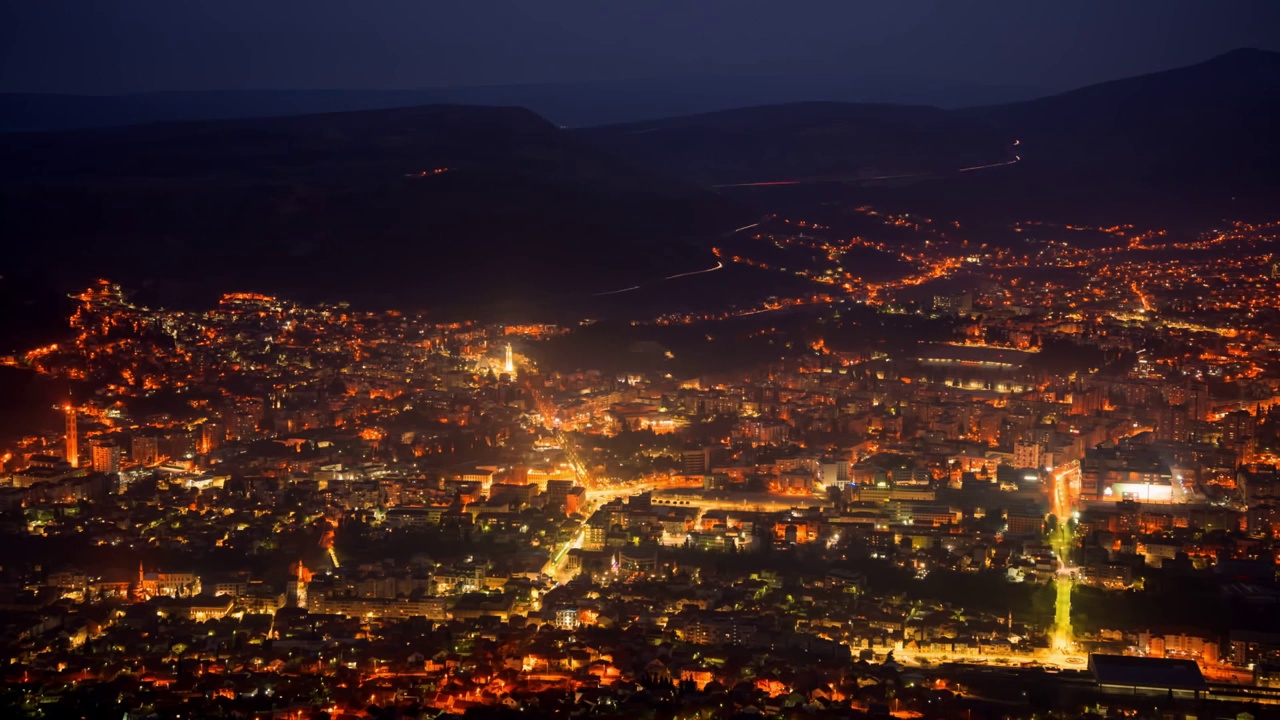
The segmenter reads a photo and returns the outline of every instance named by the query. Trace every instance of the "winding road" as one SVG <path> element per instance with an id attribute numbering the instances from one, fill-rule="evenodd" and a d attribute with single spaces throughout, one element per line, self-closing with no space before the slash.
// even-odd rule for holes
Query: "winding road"
<path id="1" fill-rule="evenodd" d="M 1021 161 L 1020 155 L 1014 154 L 1010 160 L 965 167 L 950 171 L 924 172 L 865 177 L 859 176 L 832 177 L 807 179 L 790 179 L 713 185 L 711 189 L 723 189 L 757 187 L 791 186 L 813 184 L 853 184 L 891 180 L 938 177 L 953 173 L 963 173 L 1009 166 L 1014 165 Z M 1009 147 L 1011 148 L 1020 146 L 1020 140 L 1014 140 Z"/>
<path id="2" fill-rule="evenodd" d="M 591 297 L 603 297 L 631 292 L 649 286 L 682 278 L 714 272 L 721 270 L 726 266 L 718 260 L 714 266 L 696 270 L 676 273 L 648 283 L 643 283 L 619 289 L 603 292 L 593 293 Z M 723 237 L 728 237 L 760 225 L 758 221 L 725 233 Z"/>

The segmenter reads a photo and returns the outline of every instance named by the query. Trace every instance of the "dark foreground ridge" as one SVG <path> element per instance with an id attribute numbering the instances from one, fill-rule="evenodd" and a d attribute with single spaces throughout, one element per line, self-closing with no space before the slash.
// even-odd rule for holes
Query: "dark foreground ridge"
<path id="1" fill-rule="evenodd" d="M 693 243 L 705 232 L 732 225 L 740 215 L 709 194 L 646 176 L 522 108 L 430 107 L 264 119 L 172 124 L 6 136 L 0 146 L 0 231 L 13 241 L 12 268 L 36 273 L 56 260 L 60 281 L 105 275 L 174 290 L 239 287 L 348 299 L 370 295 L 417 303 L 506 301 L 537 290 L 541 295 L 604 289 L 649 271 L 706 264 L 707 253 Z"/>

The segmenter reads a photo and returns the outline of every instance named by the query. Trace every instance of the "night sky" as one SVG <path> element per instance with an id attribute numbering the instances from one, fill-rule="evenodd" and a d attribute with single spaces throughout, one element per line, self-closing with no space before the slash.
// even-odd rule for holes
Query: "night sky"
<path id="1" fill-rule="evenodd" d="M 606 83 L 631 79 L 774 75 L 844 79 L 866 77 L 879 84 L 973 84 L 1055 90 L 1192 63 L 1241 46 L 1280 50 L 1280 3 L 1273 0 L 1133 0 L 1002 2 L 803 0 L 648 0 L 435 1 L 427 0 L 14 0 L 0 3 L 0 90 L 102 94 L 162 90 L 325 88 L 368 89 L 531 83 Z"/>

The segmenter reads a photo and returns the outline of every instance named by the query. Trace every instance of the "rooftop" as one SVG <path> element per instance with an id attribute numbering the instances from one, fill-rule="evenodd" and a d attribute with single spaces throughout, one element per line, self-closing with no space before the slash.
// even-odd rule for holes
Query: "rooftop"
<path id="1" fill-rule="evenodd" d="M 1093 654 L 1088 661 L 1098 685 L 1168 689 L 1206 689 L 1207 684 L 1196 662 L 1185 660 L 1115 655 Z"/>

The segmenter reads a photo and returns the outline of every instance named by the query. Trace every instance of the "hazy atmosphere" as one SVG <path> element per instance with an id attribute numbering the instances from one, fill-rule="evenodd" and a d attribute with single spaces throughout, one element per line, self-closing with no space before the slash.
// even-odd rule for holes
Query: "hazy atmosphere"
<path id="1" fill-rule="evenodd" d="M 0 718 L 100 720 L 1255 720 L 1280 714 L 1280 1 L 1156 0 L 1061 2 L 654 0 L 645 2 L 34 0 L 0 7 Z"/>
<path id="2" fill-rule="evenodd" d="M 503 0 L 451 3 L 395 1 L 97 0 L 92 2 L 6 2 L 0 12 L 0 91 L 106 94 L 176 90 L 306 89 L 386 89 L 542 83 L 604 83 L 642 79 L 765 75 L 857 80 L 871 92 L 888 93 L 896 86 L 941 92 L 949 84 L 1056 90 L 1187 64 L 1239 47 L 1279 49 L 1280 4 L 1260 0 L 1215 3 L 1178 0 L 965 3 L 913 0 L 884 3 L 813 0 L 792 3 L 757 0 L 614 2 L 579 1 L 517 2 Z"/>

